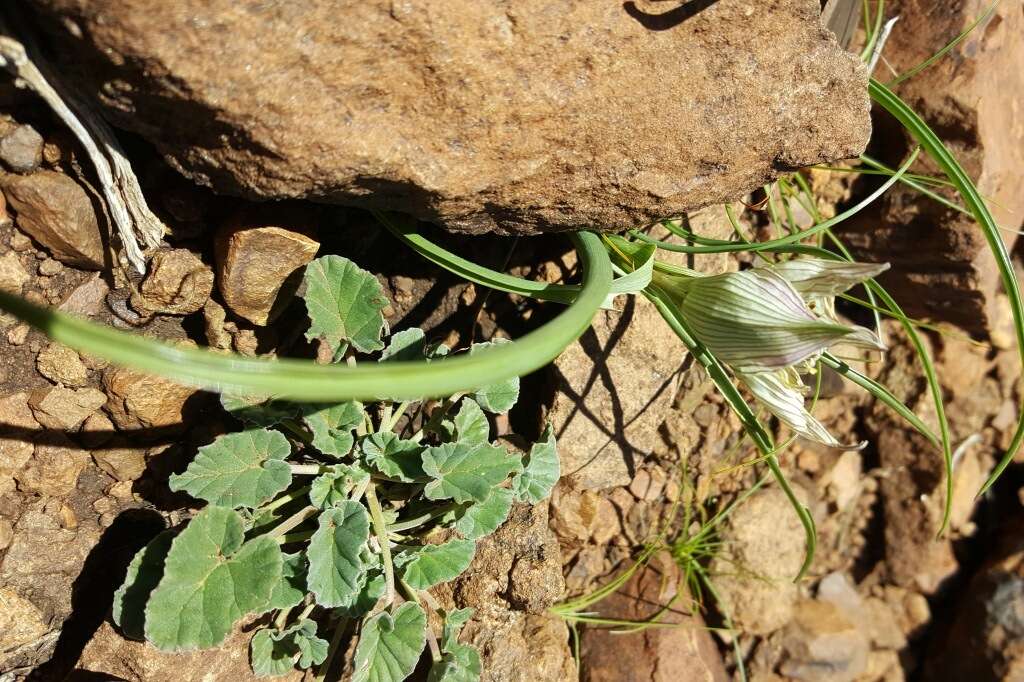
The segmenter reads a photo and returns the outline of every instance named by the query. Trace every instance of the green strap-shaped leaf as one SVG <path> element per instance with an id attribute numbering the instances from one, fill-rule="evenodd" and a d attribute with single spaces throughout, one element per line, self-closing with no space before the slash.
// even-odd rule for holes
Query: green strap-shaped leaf
<path id="1" fill-rule="evenodd" d="M 389 304 L 380 284 L 372 274 L 360 268 L 351 261 L 340 256 L 328 255 L 314 260 L 306 267 L 304 275 L 305 291 L 302 295 L 312 324 L 306 334 L 307 340 L 323 339 L 335 353 L 346 342 L 360 351 L 369 352 L 384 348 L 381 337 L 384 326 L 383 309 Z"/>
<path id="2" fill-rule="evenodd" d="M 414 441 L 402 439 L 392 432 L 384 431 L 371 434 L 361 441 L 360 448 L 363 460 L 386 476 L 406 482 L 411 482 L 424 476 L 422 461 L 422 454 L 425 448 Z"/>
<path id="3" fill-rule="evenodd" d="M 494 413 L 504 413 L 511 409 L 518 400 L 520 385 L 520 377 L 516 376 L 476 390 L 472 396 L 484 410 Z M 470 356 L 484 349 L 512 342 L 508 340 L 499 338 L 486 343 L 473 344 L 470 350 Z"/>
<path id="4" fill-rule="evenodd" d="M 522 471 L 522 463 L 516 458 L 510 456 L 503 448 L 483 443 L 474 445 L 459 442 L 445 444 L 427 449 L 422 455 L 423 471 L 433 479 L 425 486 L 424 493 L 430 500 L 453 499 L 457 502 L 484 501 L 492 488 L 503 482 L 510 474 Z"/>
<path id="5" fill-rule="evenodd" d="M 456 539 L 440 545 L 426 545 L 399 555 L 395 560 L 396 565 L 402 567 L 402 579 L 415 589 L 422 590 L 452 580 L 468 568 L 474 556 L 476 543 L 472 540 Z"/>
<path id="6" fill-rule="evenodd" d="M 454 529 L 464 537 L 470 539 L 477 539 L 489 535 L 499 528 L 506 520 L 511 509 L 514 497 L 513 491 L 507 488 L 498 487 L 493 489 L 483 502 L 475 502 L 457 514 Z"/>
<path id="7" fill-rule="evenodd" d="M 458 440 L 469 444 L 484 443 L 489 442 L 490 426 L 487 418 L 480 406 L 472 400 L 462 400 L 459 411 L 454 418 L 454 422 Z"/>
<path id="8" fill-rule="evenodd" d="M 556 442 L 552 426 L 548 424 L 539 441 L 533 445 L 525 460 L 523 472 L 513 477 L 512 488 L 518 500 L 533 504 L 537 504 L 548 496 L 560 477 L 560 463 L 557 451 Z"/>
<path id="9" fill-rule="evenodd" d="M 329 467 L 327 471 L 314 479 L 311 485 L 309 496 L 311 503 L 318 508 L 323 509 L 344 504 L 353 488 L 369 479 L 370 473 L 358 467 L 345 464 L 337 464 Z"/>
<path id="10" fill-rule="evenodd" d="M 338 404 L 330 405 L 310 405 L 304 411 L 303 420 L 313 433 L 312 445 L 323 454 L 342 458 L 350 452 L 354 443 L 353 431 L 363 420 L 363 405 L 356 401 L 347 401 Z"/>
<path id="11" fill-rule="evenodd" d="M 424 359 L 425 353 L 425 335 L 422 329 L 416 328 L 411 328 L 392 335 L 388 345 L 382 353 L 380 358 L 381 362 L 390 360 L 401 361 L 412 361 Z"/>
<path id="12" fill-rule="evenodd" d="M 293 402 L 275 400 L 271 398 L 254 396 L 240 396 L 223 393 L 219 396 L 221 404 L 226 411 L 237 419 L 248 425 L 259 427 L 266 427 L 274 425 L 295 417 L 299 412 L 299 405 Z"/>
<path id="13" fill-rule="evenodd" d="M 228 507 L 256 507 L 268 501 L 286 488 L 291 481 L 291 469 L 284 459 L 292 452 L 288 441 L 280 432 L 263 429 L 253 429 L 246 431 L 219 436 L 212 444 L 200 448 L 197 455 L 183 474 L 170 476 L 170 488 L 174 491 L 184 491 L 196 498 L 205 500 L 214 505 Z"/>
<path id="14" fill-rule="evenodd" d="M 326 510 L 319 517 L 319 527 L 310 540 L 307 552 L 309 558 L 308 587 L 322 607 L 338 607 L 351 605 L 358 595 L 364 570 L 361 553 L 369 537 L 369 518 L 362 505 L 353 501 L 347 501 L 339 506 Z"/>
<path id="15" fill-rule="evenodd" d="M 126 577 L 123 583 L 114 594 L 112 610 L 112 618 L 115 624 L 119 626 L 125 636 L 135 639 L 144 639 L 145 609 L 146 603 L 163 576 L 164 563 L 171 546 L 175 533 L 171 531 L 164 531 L 159 534 L 137 553 L 128 567 Z"/>
<path id="16" fill-rule="evenodd" d="M 290 608 L 300 603 L 306 595 L 306 575 L 307 565 L 306 558 L 303 552 L 282 555 L 282 574 L 280 580 L 274 585 L 268 605 L 268 610 Z"/>
<path id="17" fill-rule="evenodd" d="M 308 619 L 304 619 L 298 623 L 282 631 L 267 628 L 258 630 L 250 642 L 250 660 L 253 670 L 257 677 L 282 676 L 291 671 L 296 664 L 303 669 L 322 663 L 327 657 L 329 646 L 328 642 L 316 636 L 317 627 L 315 622 Z"/>
<path id="18" fill-rule="evenodd" d="M 399 682 L 411 674 L 417 663 L 426 641 L 426 614 L 417 603 L 405 602 L 391 613 L 383 612 L 369 619 L 364 623 L 360 639 L 355 652 L 352 682 Z"/>
<path id="19" fill-rule="evenodd" d="M 282 557 L 278 544 L 266 535 L 243 543 L 244 530 L 240 515 L 231 509 L 209 506 L 199 512 L 173 541 L 164 564 L 164 575 L 148 601 L 145 613 L 145 634 L 147 639 L 160 649 L 174 651 L 215 647 L 223 641 L 236 621 L 245 614 L 265 611 L 275 585 L 280 581 L 282 573 Z"/>

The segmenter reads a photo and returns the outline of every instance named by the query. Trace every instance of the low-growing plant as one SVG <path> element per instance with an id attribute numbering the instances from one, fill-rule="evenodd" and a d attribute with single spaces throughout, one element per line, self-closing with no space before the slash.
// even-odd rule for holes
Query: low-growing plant
<path id="1" fill-rule="evenodd" d="M 250 640 L 251 667 L 258 677 L 283 675 L 294 667 L 327 669 L 350 622 L 359 624 L 351 679 L 396 682 L 410 675 L 427 645 L 432 659 L 430 681 L 467 682 L 480 678 L 479 652 L 457 639 L 472 610 L 443 610 L 428 589 L 458 577 L 472 562 L 477 542 L 501 526 L 516 501 L 534 504 L 546 498 L 560 474 L 555 439 L 549 426 L 526 454 L 492 441 L 489 414 L 507 412 L 519 397 L 519 380 L 515 378 L 429 404 L 380 397 L 373 402 L 305 403 L 222 395 L 222 406 L 244 426 L 201 447 L 185 471 L 171 477 L 169 486 L 207 504 L 181 528 L 162 532 L 135 556 L 113 602 L 113 618 L 124 634 L 168 651 L 203 649 L 220 645 L 242 618 L 266 615 Z M 311 322 L 307 335 L 335 360 L 352 364 L 357 356 L 380 351 L 378 362 L 443 358 L 451 351 L 443 345 L 429 345 L 420 328 L 393 333 L 385 346 L 384 295 L 376 278 L 347 259 L 332 255 L 317 259 L 306 268 L 303 294 Z M 427 611 L 435 612 L 443 626 L 434 633 Z M 479 352 L 489 344 L 475 344 L 468 352 Z"/>

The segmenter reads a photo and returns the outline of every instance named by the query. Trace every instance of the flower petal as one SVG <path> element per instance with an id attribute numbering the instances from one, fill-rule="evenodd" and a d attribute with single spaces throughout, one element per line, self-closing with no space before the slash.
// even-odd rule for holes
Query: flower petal
<path id="1" fill-rule="evenodd" d="M 815 296 L 834 296 L 844 292 L 852 287 L 880 274 L 891 267 L 886 263 L 860 263 L 812 258 L 795 258 L 787 261 L 772 264 L 767 267 L 791 283 L 795 290 L 804 297 Z"/>
<path id="2" fill-rule="evenodd" d="M 737 373 L 738 378 L 745 384 L 754 396 L 765 408 L 796 433 L 805 438 L 834 448 L 851 449 L 860 449 L 866 445 L 866 441 L 853 445 L 842 445 L 833 437 L 823 425 L 806 410 L 804 397 L 798 375 L 793 369 L 779 372 Z"/>
<path id="3" fill-rule="evenodd" d="M 793 365 L 819 352 L 853 332 L 848 326 L 823 320 L 814 314 L 793 287 L 778 274 L 766 267 L 694 279 L 686 282 L 681 309 L 698 339 L 722 361 L 740 371 L 767 371 Z"/>

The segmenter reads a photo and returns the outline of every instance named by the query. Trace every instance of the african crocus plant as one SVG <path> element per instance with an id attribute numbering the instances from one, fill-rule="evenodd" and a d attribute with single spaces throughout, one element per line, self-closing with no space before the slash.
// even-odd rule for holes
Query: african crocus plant
<path id="1" fill-rule="evenodd" d="M 876 333 L 864 327 L 842 323 L 835 312 L 834 301 L 836 296 L 886 270 L 887 264 L 850 263 L 811 258 L 798 258 L 741 271 L 708 276 L 681 269 L 655 270 L 654 283 L 669 294 L 689 324 L 698 340 L 726 365 L 764 407 L 800 436 L 834 447 L 843 447 L 805 407 L 806 387 L 800 375 L 814 373 L 821 354 L 837 343 L 879 351 L 885 347 Z"/>

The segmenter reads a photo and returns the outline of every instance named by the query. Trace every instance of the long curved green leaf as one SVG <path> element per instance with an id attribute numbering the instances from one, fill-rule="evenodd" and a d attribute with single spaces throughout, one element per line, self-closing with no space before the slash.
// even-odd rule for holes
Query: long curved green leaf
<path id="1" fill-rule="evenodd" d="M 583 333 L 609 294 L 612 278 L 611 264 L 599 237 L 591 232 L 572 235 L 584 266 L 583 285 L 568 308 L 547 324 L 512 343 L 497 346 L 475 353 L 429 362 L 405 362 L 367 363 L 358 366 L 324 365 L 296 359 L 267 360 L 181 347 L 114 329 L 36 305 L 11 294 L 0 291 L 0 308 L 44 332 L 53 340 L 108 361 L 211 390 L 250 394 L 271 395 L 283 399 L 313 401 L 372 400 L 383 394 L 400 399 L 446 396 L 475 389 L 541 368 Z"/>
<path id="2" fill-rule="evenodd" d="M 977 221 L 992 252 L 1011 307 L 1019 352 L 1024 361 L 1024 304 L 1008 251 L 1002 240 L 997 224 L 973 182 L 953 155 L 920 116 L 887 87 L 873 78 L 869 84 L 869 92 L 873 100 L 885 109 L 901 123 L 936 162 L 954 185 Z M 1009 464 L 1024 440 L 1024 410 L 1018 415 L 1018 426 L 1007 450 L 979 492 L 983 494 L 992 486 Z"/>

